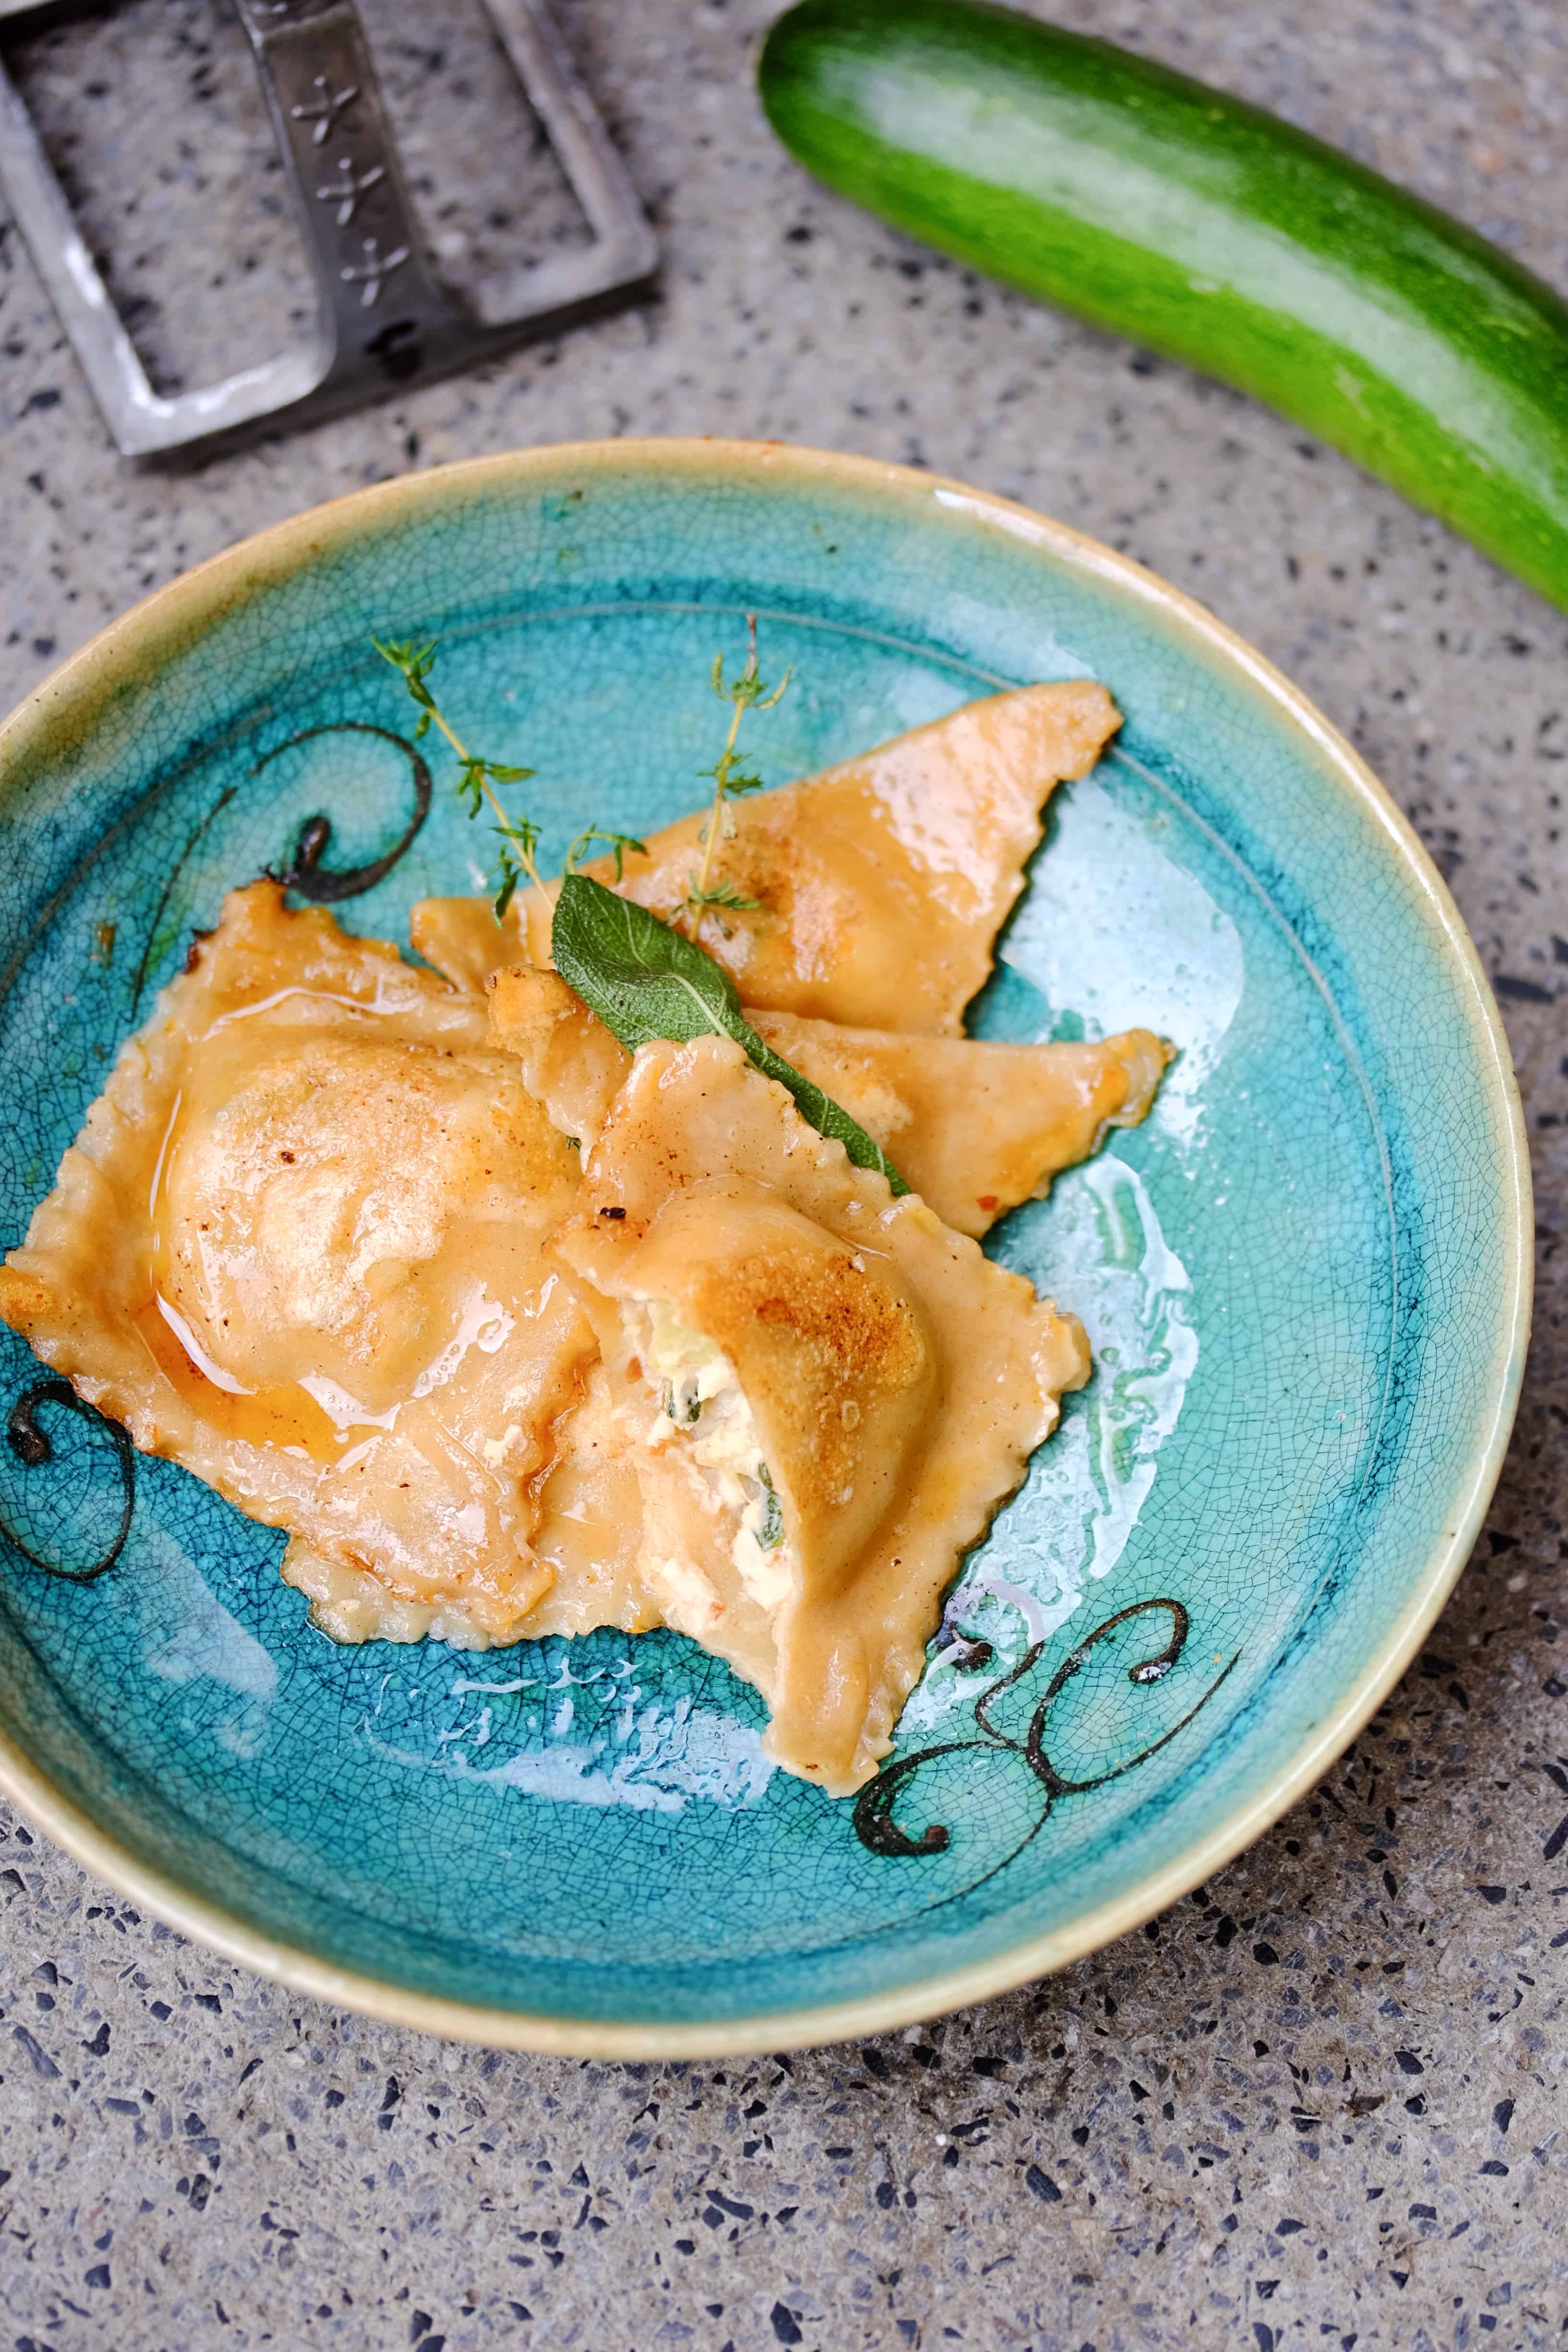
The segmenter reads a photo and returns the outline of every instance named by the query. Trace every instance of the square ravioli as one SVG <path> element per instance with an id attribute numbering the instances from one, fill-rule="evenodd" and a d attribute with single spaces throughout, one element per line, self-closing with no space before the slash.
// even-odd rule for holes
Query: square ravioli
<path id="1" fill-rule="evenodd" d="M 531 1543 L 558 1422 L 579 1403 L 597 1349 L 570 1280 L 542 1250 L 580 1191 L 580 1158 L 522 1086 L 516 1061 L 488 1049 L 483 1005 L 379 942 L 348 937 L 323 910 L 288 911 L 279 885 L 263 881 L 233 892 L 142 1029 L 128 1041 L 22 1244 L 0 1269 L 0 1313 L 83 1397 L 125 1425 L 140 1448 L 180 1462 L 256 1518 L 296 1536 L 288 1573 L 314 1595 L 331 1631 L 331 1585 L 386 1597 L 386 1620 L 358 1630 L 433 1633 L 468 1647 L 513 1639 L 556 1575 Z"/>
<path id="2" fill-rule="evenodd" d="M 917 1195 L 900 1197 L 802 1120 L 785 1089 L 758 1074 L 731 1039 L 642 1046 L 584 1168 L 583 1198 L 555 1244 L 594 1316 L 643 1507 L 637 1572 L 668 1623 L 724 1658 L 764 1693 L 772 1713 L 765 1746 L 780 1765 L 841 1795 L 861 1785 L 890 1747 L 892 1727 L 921 1670 L 945 1587 L 1058 1420 L 1059 1397 L 1089 1377 L 1083 1327 L 944 1225 Z"/>

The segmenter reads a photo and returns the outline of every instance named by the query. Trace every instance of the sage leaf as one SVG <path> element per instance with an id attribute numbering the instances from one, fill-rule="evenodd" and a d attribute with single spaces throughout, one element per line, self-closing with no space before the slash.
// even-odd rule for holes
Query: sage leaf
<path id="1" fill-rule="evenodd" d="M 885 1177 L 894 1196 L 909 1193 L 910 1188 L 879 1147 L 842 1106 L 782 1056 L 743 1022 L 738 1037 L 759 1072 L 786 1087 L 804 1118 L 821 1133 L 841 1142 L 854 1165 L 874 1170 Z"/>
<path id="2" fill-rule="evenodd" d="M 563 881 L 552 921 L 552 957 L 559 974 L 629 1052 L 658 1038 L 684 1044 L 702 1035 L 725 1035 L 741 1045 L 758 1071 L 785 1087 L 804 1118 L 821 1133 L 841 1142 L 853 1164 L 882 1173 L 895 1196 L 910 1190 L 871 1137 L 840 1106 L 764 1042 L 749 1025 L 732 980 L 705 950 L 646 908 L 581 873 L 568 873 Z"/>
<path id="3" fill-rule="evenodd" d="M 552 946 L 557 971 L 629 1051 L 660 1038 L 683 1043 L 705 1034 L 727 1034 L 746 1045 L 749 1032 L 737 994 L 728 976 L 706 952 L 643 908 L 581 873 L 563 877 L 552 921 Z"/>

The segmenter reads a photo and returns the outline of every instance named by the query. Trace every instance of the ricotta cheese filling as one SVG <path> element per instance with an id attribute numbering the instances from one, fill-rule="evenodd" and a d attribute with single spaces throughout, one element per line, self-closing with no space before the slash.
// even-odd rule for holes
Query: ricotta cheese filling
<path id="1" fill-rule="evenodd" d="M 729 1557 L 746 1595 L 770 1615 L 790 1595 L 797 1565 L 788 1541 L 784 1508 L 772 1476 L 753 1415 L 734 1367 L 714 1339 L 685 1322 L 672 1301 L 654 1298 L 627 1307 L 627 1328 L 647 1381 L 658 1391 L 658 1402 L 647 1425 L 643 1442 L 654 1451 L 677 1444 L 702 1475 L 712 1506 L 734 1520 Z M 666 1552 L 649 1560 L 647 1567 L 683 1596 L 683 1606 L 717 1610 L 721 1599 L 697 1563 L 685 1554 Z"/>

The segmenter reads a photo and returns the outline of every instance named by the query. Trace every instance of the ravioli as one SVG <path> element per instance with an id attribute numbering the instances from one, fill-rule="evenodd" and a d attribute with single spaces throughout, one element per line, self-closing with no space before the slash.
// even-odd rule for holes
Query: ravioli
<path id="1" fill-rule="evenodd" d="M 534 1556 L 553 1578 L 542 1596 L 506 1636 L 509 1640 L 581 1635 L 604 1625 L 636 1633 L 662 1624 L 658 1604 L 637 1571 L 642 1539 L 641 1493 L 618 1428 L 605 1368 L 596 1360 L 587 1366 L 575 1406 L 555 1426 L 553 1454 L 537 1483 L 537 1517 L 531 1542 Z M 409 1599 L 394 1592 L 372 1571 L 327 1556 L 296 1537 L 286 1549 L 280 1574 L 310 1600 L 310 1618 L 320 1630 L 343 1644 L 380 1639 L 404 1644 L 435 1637 L 470 1650 L 491 1646 L 491 1640 L 458 1604 Z"/>
<path id="2" fill-rule="evenodd" d="M 518 899 L 512 899 L 504 923 L 497 920 L 489 897 L 432 897 L 414 903 L 409 915 L 410 940 L 415 951 L 457 988 L 477 993 L 484 989 L 490 975 L 503 963 L 515 962 L 529 953 Z"/>
<path id="3" fill-rule="evenodd" d="M 468 1647 L 512 1639 L 556 1573 L 531 1544 L 557 1422 L 575 1406 L 596 1350 L 570 1281 L 542 1250 L 580 1190 L 580 1160 L 522 1084 L 515 1061 L 488 1049 L 483 1008 L 378 942 L 348 938 L 324 911 L 287 912 L 280 887 L 265 881 L 234 892 L 143 1029 L 128 1042 L 21 1246 L 0 1270 L 0 1314 L 144 1450 L 180 1461 L 255 1517 L 295 1535 L 286 1570 L 339 1636 L 437 1634 Z"/>
<path id="4" fill-rule="evenodd" d="M 1053 1177 L 1093 1154 L 1111 1126 L 1131 1127 L 1147 1116 L 1169 1051 L 1152 1032 L 1136 1029 L 1098 1043 L 1008 1044 L 854 1029 L 789 1014 L 747 1010 L 752 1025 L 786 1059 L 841 1104 L 886 1151 L 907 1182 L 954 1229 L 979 1238 L 1005 1211 L 1047 1192 Z M 491 1042 L 518 1056 L 524 1082 L 563 1131 L 591 1148 L 630 1068 L 630 1055 L 556 974 L 518 966 L 494 974 L 489 994 Z"/>
<path id="5" fill-rule="evenodd" d="M 557 973 L 527 964 L 494 971 L 488 991 L 489 1041 L 496 1048 L 517 1057 L 524 1085 L 540 1100 L 554 1125 L 587 1150 L 595 1142 L 631 1067 L 631 1055 Z"/>
<path id="6" fill-rule="evenodd" d="M 953 1229 L 978 1239 L 1008 1209 L 1047 1193 L 1055 1176 L 1092 1156 L 1112 1127 L 1131 1128 L 1146 1118 L 1170 1053 L 1163 1041 L 1148 1030 L 1134 1029 L 1098 1042 L 1011 1043 L 902 1035 L 759 1011 L 748 1016 L 760 1035 L 848 1111 L 885 1150 L 905 1180 Z"/>
<path id="7" fill-rule="evenodd" d="M 1024 866 L 1041 838 L 1041 811 L 1056 783 L 1085 775 L 1121 721 L 1110 697 L 1099 684 L 1079 680 L 1021 688 L 973 702 L 866 755 L 733 806 L 716 869 L 752 908 L 704 918 L 700 941 L 732 976 L 748 1005 L 885 1031 L 959 1035 L 964 1008 L 990 973 L 994 938 L 1022 888 Z M 550 964 L 549 914 L 556 887 L 518 894 L 500 926 L 485 900 L 425 900 L 410 923 L 416 949 L 460 985 L 470 986 L 503 961 Z M 646 856 L 628 852 L 620 882 L 608 858 L 583 869 L 667 918 L 683 902 L 700 860 L 702 811 L 651 836 Z"/>
<path id="8" fill-rule="evenodd" d="M 1083 1327 L 987 1259 L 915 1196 L 900 1198 L 801 1119 L 784 1089 L 760 1076 L 731 1039 L 642 1047 L 584 1167 L 584 1196 L 555 1243 L 593 1315 L 643 1500 L 638 1574 L 668 1622 L 727 1660 L 763 1692 L 773 1714 L 765 1745 L 781 1766 L 840 1795 L 858 1788 L 890 1748 L 892 1727 L 921 1671 L 945 1586 L 1058 1419 L 1059 1396 L 1089 1376 Z"/>
<path id="9" fill-rule="evenodd" d="M 558 1451 L 540 1487 L 540 1519 L 533 1538 L 536 1554 L 554 1570 L 555 1581 L 530 1615 L 524 1630 L 529 1638 L 579 1634 L 607 1625 L 630 1633 L 649 1630 L 664 1622 L 657 1599 L 639 1571 L 643 1535 L 640 1490 L 635 1466 L 627 1457 L 607 1369 L 598 1360 L 586 1371 L 581 1402 L 560 1433 Z"/>
<path id="10" fill-rule="evenodd" d="M 0 1315 L 144 1449 L 180 1462 L 258 1519 L 289 1531 L 281 1573 L 337 1641 L 442 1639 L 460 1647 L 668 1623 L 727 1660 L 767 1697 L 771 1756 L 837 1796 L 861 1787 L 886 1754 L 952 1577 L 1090 1370 L 1083 1327 L 980 1253 L 975 1236 L 1150 1108 L 1169 1049 L 1144 1030 L 1089 1045 L 1001 1045 L 961 1034 L 1058 782 L 1087 773 L 1121 719 L 1102 688 L 1082 680 L 993 696 L 835 769 L 730 808 L 715 874 L 752 904 L 704 918 L 700 941 L 733 976 L 757 1031 L 861 1121 L 916 1190 L 901 1199 L 820 1135 L 729 1038 L 647 1045 L 633 1059 L 549 966 L 553 887 L 521 893 L 500 921 L 485 898 L 427 898 L 410 916 L 420 970 L 262 882 L 236 892 L 117 1064 L 21 1246 L 0 1267 Z M 701 855 L 700 812 L 629 855 L 620 887 L 667 918 L 684 901 Z"/>

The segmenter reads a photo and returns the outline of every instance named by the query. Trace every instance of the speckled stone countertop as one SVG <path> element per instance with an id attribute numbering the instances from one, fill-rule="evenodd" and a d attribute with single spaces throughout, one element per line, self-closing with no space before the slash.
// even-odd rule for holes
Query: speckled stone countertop
<path id="1" fill-rule="evenodd" d="M 1561 808 L 1568 760 L 1568 621 L 1300 432 L 1224 391 L 936 263 L 806 184 L 765 133 L 749 80 L 768 0 L 561 0 L 560 16 L 664 240 L 660 299 L 395 404 L 188 472 L 139 473 L 113 457 L 17 235 L 0 220 L 0 531 L 7 552 L 0 662 L 7 704 L 109 616 L 208 552 L 307 504 L 404 469 L 538 439 L 696 430 L 779 436 L 913 461 L 1014 494 L 1136 554 L 1235 623 L 1312 694 L 1377 768 L 1447 873 L 1500 992 L 1535 1151 L 1542 1272 L 1532 1370 L 1488 1532 L 1420 1666 L 1308 1803 L 1179 1910 L 1050 1982 L 901 2037 L 774 2061 L 615 2067 L 484 2053 L 363 2022 L 240 1975 L 117 1901 L 14 1820 L 0 1824 L 0 2352 L 302 2347 L 1391 2347 L 1405 2352 L 1557 2344 L 1564 2319 L 1568 1944 L 1568 1542 L 1564 1542 L 1568 895 Z M 1269 103 L 1453 208 L 1567 288 L 1568 25 L 1551 0 L 1059 0 L 1051 12 Z M 142 0 L 113 25 L 50 33 L 20 53 L 23 78 L 146 351 L 169 383 L 264 354 L 300 300 L 299 268 L 238 32 L 214 0 Z M 547 164 L 507 133 L 470 0 L 363 0 L 443 265 L 460 278 L 508 244 L 570 234 Z"/>

